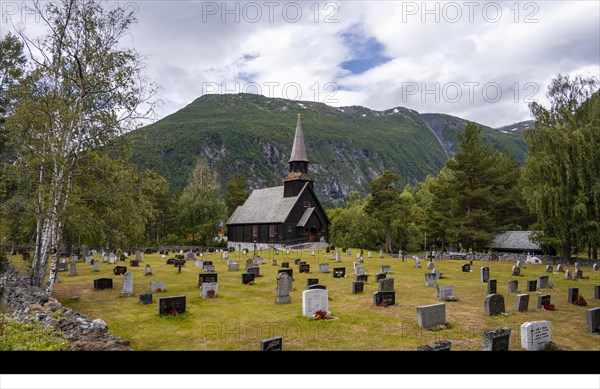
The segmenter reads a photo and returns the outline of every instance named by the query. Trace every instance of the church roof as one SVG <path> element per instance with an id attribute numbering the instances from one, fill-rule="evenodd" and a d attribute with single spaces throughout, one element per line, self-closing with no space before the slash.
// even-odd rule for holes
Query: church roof
<path id="1" fill-rule="evenodd" d="M 498 251 L 507 250 L 537 251 L 541 250 L 540 245 L 530 240 L 531 231 L 507 231 L 497 235 L 488 247 Z"/>
<path id="2" fill-rule="evenodd" d="M 297 125 L 290 158 L 288 162 L 293 162 L 298 161 L 309 162 L 308 157 L 307 159 L 306 149 L 302 127 L 300 114 L 298 114 Z"/>
<path id="3" fill-rule="evenodd" d="M 256 190 L 252 192 L 244 204 L 236 209 L 227 222 L 228 225 L 237 224 L 272 223 L 284 223 L 298 199 L 298 198 L 309 184 L 305 184 L 304 188 L 299 192 L 298 196 L 290 197 L 284 197 L 284 186 L 274 187 Z"/>
<path id="4" fill-rule="evenodd" d="M 308 221 L 310 217 L 314 211 L 315 207 L 311 207 L 306 209 L 303 215 L 300 219 L 297 224 L 297 227 L 304 227 Z"/>

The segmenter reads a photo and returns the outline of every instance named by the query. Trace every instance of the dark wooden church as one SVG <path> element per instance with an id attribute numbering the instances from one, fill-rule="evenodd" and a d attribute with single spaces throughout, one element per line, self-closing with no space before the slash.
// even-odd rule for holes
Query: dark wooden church
<path id="1" fill-rule="evenodd" d="M 227 221 L 228 241 L 228 246 L 237 248 L 238 242 L 241 246 L 248 247 L 248 243 L 276 244 L 289 245 L 310 242 L 324 242 L 328 240 L 328 230 L 330 222 L 314 191 L 314 178 L 308 174 L 308 161 L 302 128 L 300 114 L 298 114 L 295 136 L 289 161 L 289 174 L 285 177 L 283 186 L 254 190 L 243 205 L 238 207 Z"/>

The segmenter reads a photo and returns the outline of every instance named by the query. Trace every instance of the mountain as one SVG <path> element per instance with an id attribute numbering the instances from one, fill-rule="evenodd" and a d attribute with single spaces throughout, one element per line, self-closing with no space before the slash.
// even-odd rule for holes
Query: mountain
<path id="1" fill-rule="evenodd" d="M 534 121 L 532 120 L 527 120 L 529 121 L 524 121 L 516 123 L 510 125 L 497 128 L 496 130 L 506 134 L 515 134 L 523 136 L 522 135 L 524 130 L 529 129 L 534 127 Z"/>
<path id="2" fill-rule="evenodd" d="M 437 174 L 457 148 L 456 133 L 465 127 L 467 120 L 440 114 L 423 114 L 401 107 L 378 112 L 361 106 L 333 107 L 320 103 L 271 98 L 253 94 L 222 94 L 218 95 L 204 95 L 182 109 L 152 124 L 124 135 L 132 146 L 131 160 L 139 166 L 156 170 L 169 181 L 173 191 L 182 190 L 198 155 L 206 158 L 220 174 L 223 184 L 238 172 L 246 176 L 249 187 L 254 189 L 281 185 L 288 168 L 287 162 L 292 147 L 297 112 L 301 114 L 311 173 L 315 178 L 315 188 L 325 206 L 333 206 L 346 199 L 350 191 L 359 190 L 364 196 L 369 190 L 371 181 L 387 169 L 399 173 L 404 183 L 416 184 L 430 174 Z M 522 136 L 508 134 L 483 126 L 483 133 L 489 141 L 507 149 L 517 159 L 523 161 L 527 148 Z"/>

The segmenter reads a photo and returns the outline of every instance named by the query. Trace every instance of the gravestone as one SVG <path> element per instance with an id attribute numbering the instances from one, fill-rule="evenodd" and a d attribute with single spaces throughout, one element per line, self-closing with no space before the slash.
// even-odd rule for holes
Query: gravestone
<path id="1" fill-rule="evenodd" d="M 217 283 L 218 281 L 218 273 L 201 273 L 199 274 L 198 275 L 198 287 L 201 288 L 202 284 L 205 283 Z"/>
<path id="2" fill-rule="evenodd" d="M 539 309 L 541 309 L 545 306 L 543 305 L 550 304 L 551 302 L 551 296 L 546 294 L 547 295 L 540 295 L 538 296 L 537 307 Z"/>
<path id="3" fill-rule="evenodd" d="M 497 329 L 489 330 L 485 330 L 483 333 L 482 351 L 509 351 L 511 329 L 506 327 Z"/>
<path id="4" fill-rule="evenodd" d="M 129 297 L 133 296 L 133 276 L 131 272 L 126 272 L 124 275 L 122 293 L 121 291 L 121 296 L 124 297 Z"/>
<path id="5" fill-rule="evenodd" d="M 321 273 L 328 273 L 329 271 L 329 264 L 327 263 L 322 263 L 318 264 L 318 272 Z"/>
<path id="6" fill-rule="evenodd" d="M 484 302 L 484 307 L 486 316 L 487 315 L 493 316 L 498 315 L 505 312 L 504 296 L 498 294 L 490 294 L 485 297 Z"/>
<path id="7" fill-rule="evenodd" d="M 377 283 L 381 280 L 387 278 L 387 275 L 384 273 L 380 273 L 375 275 L 375 282 Z"/>
<path id="8" fill-rule="evenodd" d="M 239 271 L 239 264 L 237 263 L 230 263 L 228 266 L 228 271 Z"/>
<path id="9" fill-rule="evenodd" d="M 138 303 L 140 303 L 144 305 L 152 304 L 153 301 L 152 296 L 153 296 L 152 293 L 142 293 L 138 295 Z"/>
<path id="10" fill-rule="evenodd" d="M 484 283 L 486 283 L 489 279 L 489 267 L 481 267 L 480 270 L 480 281 Z"/>
<path id="11" fill-rule="evenodd" d="M 360 281 L 354 281 L 352 284 L 352 294 L 354 294 L 363 293 L 364 289 L 364 282 Z"/>
<path id="12" fill-rule="evenodd" d="M 201 297 L 205 299 L 208 298 L 216 298 L 218 295 L 218 283 L 216 282 L 203 282 L 201 286 Z"/>
<path id="13" fill-rule="evenodd" d="M 264 264 L 264 258 L 260 256 L 254 256 L 253 259 L 254 264 L 256 265 L 260 265 Z"/>
<path id="14" fill-rule="evenodd" d="M 527 291 L 530 292 L 535 292 L 537 289 L 537 280 L 528 280 L 527 283 Z"/>
<path id="15" fill-rule="evenodd" d="M 228 258 L 228 250 L 224 250 L 222 253 L 222 259 L 227 260 Z"/>
<path id="16" fill-rule="evenodd" d="M 566 280 L 570 280 L 572 279 L 572 275 L 570 270 L 568 268 L 565 272 L 565 278 Z"/>
<path id="17" fill-rule="evenodd" d="M 497 292 L 497 280 L 493 279 L 495 280 L 488 280 L 487 287 L 487 294 L 496 294 Z"/>
<path id="18" fill-rule="evenodd" d="M 381 265 L 380 268 L 380 273 L 391 273 L 391 266 L 389 265 Z"/>
<path id="19" fill-rule="evenodd" d="M 289 268 L 289 262 L 282 262 L 281 266 L 284 268 Z"/>
<path id="20" fill-rule="evenodd" d="M 315 251 L 314 248 L 311 252 L 311 256 L 315 256 Z"/>
<path id="21" fill-rule="evenodd" d="M 371 251 L 369 251 L 367 256 L 368 258 L 372 258 L 372 254 Z"/>
<path id="22" fill-rule="evenodd" d="M 300 264 L 298 265 L 299 273 L 310 273 L 310 265 L 308 264 Z"/>
<path id="23" fill-rule="evenodd" d="M 538 276 L 537 281 L 536 287 L 538 290 L 548 288 L 549 278 L 549 276 Z"/>
<path id="24" fill-rule="evenodd" d="M 150 285 L 150 291 L 153 293 L 158 293 L 163 292 L 166 290 L 164 281 L 152 281 Z"/>
<path id="25" fill-rule="evenodd" d="M 416 309 L 417 309 L 418 323 L 419 327 L 427 329 L 446 325 L 446 307 L 445 303 L 438 303 L 440 304 L 435 304 L 423 306 L 417 306 Z"/>
<path id="26" fill-rule="evenodd" d="M 559 272 L 559 273 L 563 271 L 563 266 L 564 265 L 561 264 L 557 265 L 557 272 Z"/>
<path id="27" fill-rule="evenodd" d="M 299 265 L 301 263 L 301 259 L 299 258 L 295 258 L 294 260 L 294 264 L 297 265 Z"/>
<path id="28" fill-rule="evenodd" d="M 366 269 L 363 267 L 360 266 L 355 269 L 355 274 L 358 275 L 362 275 L 366 274 Z"/>
<path id="29" fill-rule="evenodd" d="M 258 267 L 248 267 L 246 270 L 247 273 L 251 273 L 255 275 L 255 277 L 259 277 L 260 275 L 260 268 Z"/>
<path id="30" fill-rule="evenodd" d="M 383 250 L 381 249 L 379 253 L 379 258 L 382 259 L 384 258 Z"/>
<path id="31" fill-rule="evenodd" d="M 107 263 L 109 261 L 108 256 L 106 253 L 102 253 L 102 261 L 103 263 Z"/>
<path id="32" fill-rule="evenodd" d="M 390 278 L 388 279 L 382 279 L 378 281 L 378 291 L 381 292 L 394 292 L 394 278 Z"/>
<path id="33" fill-rule="evenodd" d="M 421 263 L 419 258 L 415 257 L 414 260 L 413 267 L 416 268 L 421 268 Z"/>
<path id="34" fill-rule="evenodd" d="M 600 267 L 600 265 L 598 263 L 594 263 L 593 268 L 594 271 L 599 271 Z"/>
<path id="35" fill-rule="evenodd" d="M 336 262 L 341 262 L 341 253 L 338 251 L 336 251 L 335 258 Z"/>
<path id="36" fill-rule="evenodd" d="M 278 266 L 277 260 L 273 259 L 272 262 L 272 266 Z"/>
<path id="37" fill-rule="evenodd" d="M 579 289 L 570 287 L 569 289 L 568 287 L 568 303 L 573 303 L 577 300 L 579 299 Z"/>
<path id="38" fill-rule="evenodd" d="M 328 312 L 328 291 L 321 289 L 317 289 L 313 290 L 307 290 L 302 292 L 302 312 L 303 316 L 309 317 L 313 317 L 317 311 L 321 311 Z"/>
<path id="39" fill-rule="evenodd" d="M 139 262 L 138 263 L 142 261 L 142 257 L 141 252 L 140 250 L 136 250 L 135 253 L 135 260 Z"/>
<path id="40" fill-rule="evenodd" d="M 438 286 L 437 288 L 436 286 L 437 294 L 437 299 L 443 301 L 450 301 L 454 299 L 455 299 L 454 288 L 453 286 Z"/>
<path id="41" fill-rule="evenodd" d="M 452 343 L 451 341 L 442 341 L 428 345 L 419 346 L 417 347 L 417 351 L 451 351 L 451 347 Z"/>
<path id="42" fill-rule="evenodd" d="M 169 258 L 168 260 L 167 258 L 166 264 L 169 265 L 174 265 L 174 264 L 176 260 L 175 258 Z"/>
<path id="43" fill-rule="evenodd" d="M 326 288 L 326 286 L 318 284 L 314 284 L 307 287 L 308 290 L 320 289 L 325 290 Z"/>
<path id="44" fill-rule="evenodd" d="M 185 257 L 186 260 L 190 260 L 191 261 L 196 259 L 195 253 L 193 251 L 189 251 L 189 253 L 188 251 Z"/>
<path id="45" fill-rule="evenodd" d="M 127 267 L 123 266 L 117 266 L 113 269 L 113 273 L 116 275 L 124 275 L 127 271 Z"/>
<path id="46" fill-rule="evenodd" d="M 508 292 L 511 293 L 516 293 L 518 290 L 518 281 L 516 280 L 512 280 L 508 281 Z"/>
<path id="47" fill-rule="evenodd" d="M 68 269 L 68 264 L 66 263 L 59 263 L 57 267 L 57 271 L 62 272 L 67 271 Z"/>
<path id="48" fill-rule="evenodd" d="M 549 273 L 553 273 L 553 267 L 551 265 L 547 265 L 546 268 L 546 272 Z"/>
<path id="49" fill-rule="evenodd" d="M 583 272 L 580 268 L 576 268 L 574 272 L 574 277 L 575 279 L 579 279 L 583 278 Z"/>
<path id="50" fill-rule="evenodd" d="M 378 291 L 373 293 L 373 301 L 375 306 L 391 306 L 395 305 L 395 292 L 391 291 L 386 292 L 382 292 Z"/>
<path id="51" fill-rule="evenodd" d="M 71 276 L 77 276 L 76 263 L 72 263 L 69 265 L 70 275 Z"/>
<path id="52" fill-rule="evenodd" d="M 600 299 L 600 285 L 596 285 L 595 287 L 594 285 L 594 299 Z"/>
<path id="53" fill-rule="evenodd" d="M 145 276 L 148 276 L 153 275 L 151 266 L 150 264 L 146 264 L 145 269 Z"/>
<path id="54" fill-rule="evenodd" d="M 282 273 L 288 274 L 289 277 L 293 278 L 293 269 L 289 268 L 291 269 L 279 269 L 278 271 L 278 275 Z"/>
<path id="55" fill-rule="evenodd" d="M 292 288 L 293 284 L 293 280 L 288 274 L 284 272 L 280 272 L 277 276 L 277 295 L 276 304 L 287 304 L 291 302 L 291 297 L 289 296 L 289 292 Z"/>
<path id="56" fill-rule="evenodd" d="M 273 338 L 264 339 L 260 340 L 260 346 L 259 351 L 282 351 L 282 337 L 271 337 Z"/>
<path id="57" fill-rule="evenodd" d="M 139 267 L 139 261 L 135 260 L 130 260 L 130 267 Z"/>
<path id="58" fill-rule="evenodd" d="M 246 284 L 254 282 L 255 278 L 255 274 L 251 273 L 243 273 L 242 276 L 242 284 Z"/>
<path id="59" fill-rule="evenodd" d="M 92 271 L 95 272 L 99 272 L 99 261 L 97 260 L 92 260 L 92 267 L 93 265 Z"/>
<path id="60" fill-rule="evenodd" d="M 248 254 L 248 250 L 247 249 L 243 249 L 242 252 L 243 255 L 247 255 Z"/>
<path id="61" fill-rule="evenodd" d="M 590 309 L 586 310 L 587 326 L 587 331 L 593 333 L 600 333 L 600 307 Z"/>
<path id="62" fill-rule="evenodd" d="M 307 288 L 311 286 L 311 285 L 315 285 L 319 283 L 319 280 L 316 278 L 307 278 Z"/>
<path id="63" fill-rule="evenodd" d="M 516 300 L 515 311 L 520 312 L 527 312 L 528 308 L 529 298 L 529 294 L 519 294 L 516 296 Z"/>
<path id="64" fill-rule="evenodd" d="M 172 297 L 167 297 L 159 298 L 158 301 L 159 315 L 172 315 L 185 313 L 186 309 L 186 296 L 174 296 Z"/>
<path id="65" fill-rule="evenodd" d="M 246 269 L 250 268 L 251 267 L 255 267 L 254 262 L 252 259 L 246 259 L 245 265 Z"/>
<path id="66" fill-rule="evenodd" d="M 437 278 L 435 273 L 425 273 L 425 286 L 428 287 L 433 287 L 437 286 Z"/>
<path id="67" fill-rule="evenodd" d="M 96 290 L 111 289 L 113 288 L 113 280 L 110 278 L 102 278 L 94 280 L 94 289 Z"/>
<path id="68" fill-rule="evenodd" d="M 463 264 L 462 267 L 462 272 L 471 272 L 471 268 L 470 264 Z"/>
<path id="69" fill-rule="evenodd" d="M 199 267 L 203 268 L 204 266 L 204 261 L 202 260 L 198 260 L 198 259 L 194 261 L 194 265 L 195 267 Z"/>
<path id="70" fill-rule="evenodd" d="M 434 273 L 436 277 L 436 280 L 441 278 L 442 274 L 441 270 L 438 268 L 434 268 L 432 271 L 433 275 Z"/>
<path id="71" fill-rule="evenodd" d="M 178 260 L 185 260 L 185 256 L 183 255 L 177 254 L 179 255 L 175 255 L 175 259 Z"/>
<path id="72" fill-rule="evenodd" d="M 521 347 L 529 351 L 537 351 L 544 350 L 546 344 L 551 342 L 551 325 L 550 321 L 535 321 L 533 322 L 525 322 L 520 327 Z"/>
<path id="73" fill-rule="evenodd" d="M 512 268 L 511 275 L 514 276 L 520 276 L 520 272 L 521 268 L 517 266 L 513 266 Z"/>
<path id="74" fill-rule="evenodd" d="M 516 266 L 520 268 L 523 266 L 523 261 L 519 260 L 516 262 Z"/>
<path id="75" fill-rule="evenodd" d="M 430 270 L 434 269 L 435 266 L 433 262 L 429 261 L 431 262 L 428 262 L 427 269 Z"/>
<path id="76" fill-rule="evenodd" d="M 337 268 L 333 268 L 333 278 L 344 278 L 345 276 L 345 271 L 346 271 L 345 267 L 341 267 Z"/>
<path id="77" fill-rule="evenodd" d="M 364 282 L 364 283 L 368 282 L 368 275 L 364 274 L 362 275 L 357 275 L 355 279 L 355 281 L 360 282 Z"/>
<path id="78" fill-rule="evenodd" d="M 215 272 L 216 270 L 215 271 L 215 266 L 213 265 L 207 265 L 205 264 L 203 268 L 204 268 L 204 271 L 209 272 Z"/>
<path id="79" fill-rule="evenodd" d="M 356 270 L 357 268 L 361 266 L 360 262 L 353 262 L 353 267 L 356 272 Z"/>
<path id="80" fill-rule="evenodd" d="M 206 267 L 209 266 L 214 266 L 212 261 L 203 261 L 203 267 L 205 271 L 206 269 Z"/>

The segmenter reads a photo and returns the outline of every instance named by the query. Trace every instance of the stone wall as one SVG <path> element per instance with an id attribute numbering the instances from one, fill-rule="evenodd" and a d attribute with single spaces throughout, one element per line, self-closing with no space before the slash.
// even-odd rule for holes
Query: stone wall
<path id="1" fill-rule="evenodd" d="M 55 298 L 49 297 L 39 288 L 29 285 L 29 278 L 23 276 L 16 271 L 11 269 L 0 276 L 0 298 L 3 306 L 7 308 L 9 312 L 21 321 L 40 321 L 45 328 L 51 327 L 63 332 L 66 340 L 70 342 L 73 351 L 132 351 L 129 341 L 109 333 L 107 324 L 101 319 L 92 319 L 85 315 L 64 307 Z M 59 311 L 61 315 L 52 314 Z"/>

